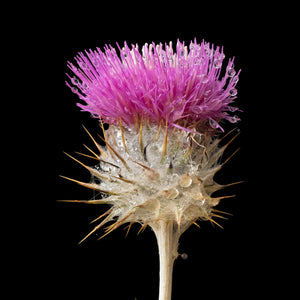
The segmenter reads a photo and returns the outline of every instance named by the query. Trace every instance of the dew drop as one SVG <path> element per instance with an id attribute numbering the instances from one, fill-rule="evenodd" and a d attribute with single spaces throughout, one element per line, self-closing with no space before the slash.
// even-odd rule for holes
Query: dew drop
<path id="1" fill-rule="evenodd" d="M 123 145 L 123 144 L 122 140 L 119 140 L 118 139 L 117 144 L 120 149 Z"/>
<path id="2" fill-rule="evenodd" d="M 229 91 L 230 96 L 236 96 L 237 94 L 237 89 L 234 88 Z"/>
<path id="3" fill-rule="evenodd" d="M 89 85 L 87 83 L 83 83 L 82 87 L 84 90 L 88 90 L 89 89 Z"/>
<path id="4" fill-rule="evenodd" d="M 201 81 L 202 83 L 206 83 L 210 80 L 209 79 L 208 75 L 203 75 Z"/>
<path id="5" fill-rule="evenodd" d="M 170 188 L 172 189 L 166 190 L 163 191 L 163 195 L 168 199 L 174 199 L 179 195 L 179 191 L 175 188 Z"/>
<path id="6" fill-rule="evenodd" d="M 221 66 L 222 65 L 222 61 L 220 60 L 215 60 L 213 63 L 213 67 L 217 69 L 219 69 Z"/>
<path id="7" fill-rule="evenodd" d="M 79 81 L 77 77 L 72 77 L 71 80 L 72 84 L 77 85 L 79 85 Z"/>
<path id="8" fill-rule="evenodd" d="M 183 260 L 187 260 L 188 258 L 188 254 L 187 253 L 183 253 L 180 255 Z"/>
<path id="9" fill-rule="evenodd" d="M 192 183 L 192 178 L 187 174 L 183 175 L 179 178 L 178 184 L 182 187 L 189 187 Z"/>
<path id="10" fill-rule="evenodd" d="M 229 68 L 227 72 L 228 77 L 233 77 L 236 73 L 235 69 L 231 68 Z"/>
<path id="11" fill-rule="evenodd" d="M 241 119 L 236 115 L 232 117 L 229 117 L 228 119 L 231 123 L 235 123 L 239 121 Z"/>
<path id="12" fill-rule="evenodd" d="M 238 110 L 238 108 L 237 107 L 233 107 L 229 106 L 228 109 L 230 112 L 234 112 Z"/>
<path id="13" fill-rule="evenodd" d="M 84 62 L 79 62 L 79 66 L 83 69 L 87 69 L 88 67 L 88 65 Z"/>
<path id="14" fill-rule="evenodd" d="M 99 66 L 99 63 L 97 58 L 93 58 L 92 61 L 92 62 L 95 67 Z"/>
<path id="15" fill-rule="evenodd" d="M 215 129 L 219 127 L 219 125 L 215 120 L 211 119 L 209 119 L 209 123 L 211 127 Z"/>
<path id="16" fill-rule="evenodd" d="M 200 59 L 196 59 L 194 62 L 195 65 L 200 65 L 201 61 Z"/>
<path id="17" fill-rule="evenodd" d="M 203 110 L 202 107 L 198 106 L 196 106 L 192 108 L 192 111 L 196 114 L 201 114 Z"/>
<path id="18" fill-rule="evenodd" d="M 236 84 L 239 80 L 239 78 L 240 77 L 236 76 L 232 79 L 232 82 Z"/>
<path id="19" fill-rule="evenodd" d="M 79 90 L 75 87 L 72 87 L 71 90 L 73 93 L 77 93 L 78 91 Z"/>

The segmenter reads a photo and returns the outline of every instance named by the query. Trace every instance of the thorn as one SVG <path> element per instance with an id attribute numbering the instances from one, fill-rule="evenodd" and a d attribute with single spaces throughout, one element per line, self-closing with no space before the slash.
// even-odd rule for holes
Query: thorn
<path id="1" fill-rule="evenodd" d="M 225 149 L 235 140 L 238 135 L 239 137 L 240 132 L 238 132 L 227 144 L 222 147 Z M 224 138 L 226 135 L 223 137 Z"/>
<path id="2" fill-rule="evenodd" d="M 89 158 L 96 160 L 97 160 L 99 159 L 92 156 L 82 153 L 75 151 L 75 153 Z"/>
<path id="3" fill-rule="evenodd" d="M 99 192 L 111 195 L 119 195 L 119 194 L 109 191 L 104 191 L 106 190 L 99 189 L 99 185 L 91 183 L 87 183 L 83 182 L 70 178 L 60 175 L 59 176 L 63 178 L 74 182 L 78 184 L 88 188 L 91 189 L 99 191 Z"/>
<path id="4" fill-rule="evenodd" d="M 91 231 L 81 240 L 80 240 L 78 244 L 80 244 L 85 240 L 96 231 L 102 227 L 107 221 L 105 220 L 108 218 L 106 218 Z"/>
<path id="5" fill-rule="evenodd" d="M 219 210 L 215 209 L 212 209 L 212 211 L 220 213 L 231 216 L 233 216 L 233 214 Z"/>
<path id="6" fill-rule="evenodd" d="M 237 129 L 238 128 L 234 128 L 231 130 L 222 137 L 220 139 L 211 149 L 211 150 L 217 147 L 221 142 L 222 141 L 229 135 Z M 240 133 L 239 131 L 229 142 L 220 148 L 221 149 L 223 149 L 223 151 L 229 146 Z"/>
<path id="7" fill-rule="evenodd" d="M 63 153 L 78 163 L 91 172 L 91 169 L 93 168 L 91 168 L 88 166 L 87 166 L 80 161 L 75 158 L 69 154 L 65 152 L 63 152 Z"/>
<path id="8" fill-rule="evenodd" d="M 109 178 L 106 177 L 100 174 L 99 171 L 96 170 L 90 167 L 85 165 L 81 162 L 67 153 L 65 152 L 64 152 L 65 154 L 80 164 L 84 167 L 93 175 L 103 180 L 105 180 L 109 181 Z"/>
<path id="9" fill-rule="evenodd" d="M 144 145 L 143 147 L 143 133 L 142 135 L 143 131 L 142 133 L 143 125 L 143 115 L 141 118 L 139 129 L 139 139 L 140 149 L 143 154 Z"/>
<path id="10" fill-rule="evenodd" d="M 127 164 L 123 157 L 119 154 L 117 152 L 106 140 L 99 135 L 100 138 L 105 142 L 107 147 L 119 158 L 128 171 L 130 171 L 130 169 Z"/>
<path id="11" fill-rule="evenodd" d="M 103 122 L 101 118 L 99 118 L 99 120 L 100 126 L 103 132 L 104 140 L 106 140 L 105 130 L 104 127 Z"/>
<path id="12" fill-rule="evenodd" d="M 206 149 L 206 147 L 205 146 L 198 143 L 195 139 L 193 135 L 190 136 L 191 138 L 199 147 L 204 148 L 205 151 Z"/>
<path id="13" fill-rule="evenodd" d="M 225 134 L 220 140 L 221 141 L 227 137 L 229 135 L 236 130 L 237 130 L 237 127 L 234 128 Z"/>
<path id="14" fill-rule="evenodd" d="M 166 121 L 165 137 L 164 140 L 162 152 L 162 157 L 161 161 L 162 163 L 167 153 L 167 146 L 168 130 L 168 121 Z"/>
<path id="15" fill-rule="evenodd" d="M 223 199 L 236 197 L 236 195 L 227 195 L 229 196 L 224 196 L 213 198 L 211 199 L 215 199 L 222 200 Z"/>
<path id="16" fill-rule="evenodd" d="M 180 232 L 181 224 L 180 220 L 181 219 L 177 220 L 178 230 L 178 232 Z"/>
<path id="17" fill-rule="evenodd" d="M 195 222 L 197 221 L 192 222 L 192 224 L 193 224 L 199 228 L 200 230 L 200 225 Z"/>
<path id="18" fill-rule="evenodd" d="M 58 202 L 63 202 L 78 203 L 93 204 L 103 204 L 107 203 L 107 201 L 100 199 L 98 200 L 55 200 Z"/>
<path id="19" fill-rule="evenodd" d="M 106 212 L 99 216 L 95 219 L 90 222 L 89 224 L 91 224 L 97 221 L 103 217 L 109 214 L 113 209 L 113 207 L 111 207 L 111 208 L 106 211 Z M 109 217 L 105 218 L 106 221 L 110 216 L 107 216 Z"/>
<path id="20" fill-rule="evenodd" d="M 116 222 L 111 225 L 109 225 L 106 229 L 106 233 L 99 238 L 97 239 L 99 240 L 103 238 L 110 233 L 119 227 L 123 224 L 124 224 L 124 222 L 130 215 L 134 213 L 134 211 L 131 211 L 121 219 L 116 221 Z"/>
<path id="21" fill-rule="evenodd" d="M 222 166 L 224 166 L 237 152 L 241 149 L 239 148 L 231 154 L 221 165 Z"/>
<path id="22" fill-rule="evenodd" d="M 120 222 L 118 221 L 115 223 L 114 223 L 106 228 L 106 233 L 104 234 L 99 238 L 97 239 L 100 240 L 116 229 L 120 226 L 122 225 L 118 223 Z"/>
<path id="23" fill-rule="evenodd" d="M 237 182 L 236 182 L 228 184 L 221 186 L 224 188 L 238 184 L 246 182 L 244 181 L 239 181 Z"/>
<path id="24" fill-rule="evenodd" d="M 128 226 L 123 229 L 127 229 L 125 237 L 126 239 L 128 235 L 131 228 L 134 223 L 135 222 L 131 222 Z"/>
<path id="25" fill-rule="evenodd" d="M 87 151 L 88 149 L 95 157 L 95 159 L 99 160 L 99 156 L 87 146 L 84 144 L 83 145 L 86 149 L 87 147 Z"/>
<path id="26" fill-rule="evenodd" d="M 156 172 L 155 170 L 140 163 L 136 161 L 132 161 L 134 160 L 131 161 L 137 164 L 145 169 L 149 171 Z"/>
<path id="27" fill-rule="evenodd" d="M 127 149 L 125 139 L 123 128 L 121 118 L 119 118 L 119 125 L 121 132 L 123 145 L 126 152 L 128 152 Z"/>
<path id="28" fill-rule="evenodd" d="M 160 135 L 160 134 L 162 127 L 162 120 L 159 124 L 158 130 L 155 136 L 154 140 L 157 141 Z"/>
<path id="29" fill-rule="evenodd" d="M 133 162 L 137 164 L 143 168 L 147 171 L 149 172 L 147 173 L 146 171 L 146 176 L 151 180 L 155 180 L 159 178 L 160 176 L 159 172 L 140 163 L 132 160 L 132 162 Z"/>
<path id="30" fill-rule="evenodd" d="M 139 130 L 139 117 L 137 113 L 135 113 L 134 116 L 134 123 L 136 130 L 137 134 Z"/>
<path id="31" fill-rule="evenodd" d="M 210 221 L 220 227 L 220 228 L 224 229 L 221 225 L 211 218 L 209 218 L 209 222 Z"/>
<path id="32" fill-rule="evenodd" d="M 126 179 L 122 177 L 119 177 L 111 175 L 112 178 L 118 179 L 124 182 L 132 184 L 135 184 L 135 182 L 131 180 Z"/>
<path id="33" fill-rule="evenodd" d="M 201 165 L 203 162 L 203 160 L 206 154 L 206 147 L 205 147 L 202 154 L 201 161 Z"/>
<path id="34" fill-rule="evenodd" d="M 105 161 L 101 159 L 99 159 L 99 161 L 110 165 L 116 168 L 120 169 L 120 167 L 112 163 Z"/>
<path id="35" fill-rule="evenodd" d="M 148 225 L 147 223 L 146 223 L 142 225 L 137 234 L 138 236 L 141 232 L 142 234 Z"/>
<path id="36" fill-rule="evenodd" d="M 217 214 L 212 213 L 211 216 L 212 216 L 223 219 L 228 220 L 228 218 L 222 216 Z"/>
<path id="37" fill-rule="evenodd" d="M 191 152 L 192 148 L 192 141 L 190 141 L 190 144 L 185 153 L 183 156 L 182 161 L 181 159 L 181 163 L 182 163 L 187 159 Z"/>
<path id="38" fill-rule="evenodd" d="M 103 156 L 105 159 L 107 156 L 105 152 L 104 153 L 100 146 L 95 140 L 90 133 L 86 128 L 84 125 L 82 125 L 84 129 L 88 134 L 96 146 L 100 153 L 100 156 Z"/>

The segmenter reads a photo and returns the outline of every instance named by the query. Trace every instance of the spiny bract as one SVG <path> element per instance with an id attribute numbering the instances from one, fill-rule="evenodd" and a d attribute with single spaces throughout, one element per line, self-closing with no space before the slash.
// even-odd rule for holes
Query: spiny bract
<path id="1" fill-rule="evenodd" d="M 135 129 L 127 129 L 120 126 L 111 125 L 105 133 L 106 148 L 104 149 L 95 142 L 101 154 L 95 157 L 100 161 L 95 167 L 87 167 L 94 179 L 91 183 L 76 182 L 82 185 L 100 192 L 99 198 L 87 201 L 75 201 L 93 204 L 110 204 L 111 208 L 101 217 L 105 217 L 83 240 L 108 222 L 113 221 L 111 225 L 107 227 L 105 235 L 117 228 L 124 223 L 140 223 L 144 229 L 148 224 L 153 229 L 160 220 L 177 224 L 180 234 L 198 220 L 209 220 L 216 223 L 212 218 L 219 215 L 213 209 L 223 197 L 212 197 L 212 193 L 226 186 L 217 184 L 213 178 L 215 174 L 222 166 L 220 159 L 227 145 L 219 147 L 220 140 L 207 133 L 206 135 L 196 135 L 176 128 L 170 129 L 159 126 L 149 126 L 141 124 L 137 133 Z"/>

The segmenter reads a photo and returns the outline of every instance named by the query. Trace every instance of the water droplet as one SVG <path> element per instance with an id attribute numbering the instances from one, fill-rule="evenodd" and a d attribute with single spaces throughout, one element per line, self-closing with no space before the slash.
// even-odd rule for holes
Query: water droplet
<path id="1" fill-rule="evenodd" d="M 182 187 L 189 187 L 192 183 L 192 178 L 187 174 L 183 175 L 179 178 L 178 184 Z"/>
<path id="2" fill-rule="evenodd" d="M 201 61 L 200 59 L 196 59 L 194 62 L 195 65 L 200 65 Z"/>
<path id="3" fill-rule="evenodd" d="M 83 83 L 82 86 L 82 87 L 84 90 L 88 90 L 89 89 L 89 85 L 87 83 Z"/>
<path id="4" fill-rule="evenodd" d="M 71 77 L 71 83 L 75 85 L 79 85 L 79 81 L 77 77 L 73 77 L 72 79 Z"/>
<path id="5" fill-rule="evenodd" d="M 163 195 L 168 199 L 174 199 L 179 195 L 179 191 L 175 188 L 170 188 L 172 189 L 166 190 L 163 191 Z"/>
<path id="6" fill-rule="evenodd" d="M 212 57 L 213 53 L 213 50 L 208 49 L 210 48 L 205 48 L 206 55 L 209 57 Z"/>
<path id="7" fill-rule="evenodd" d="M 213 63 L 213 67 L 217 69 L 219 69 L 222 65 L 222 61 L 218 59 L 219 60 L 215 60 Z"/>
<path id="8" fill-rule="evenodd" d="M 236 115 L 232 117 L 229 117 L 228 119 L 231 123 L 235 123 L 239 121 L 241 119 Z"/>
<path id="9" fill-rule="evenodd" d="M 211 119 L 209 119 L 209 123 L 211 127 L 215 129 L 219 127 L 219 125 L 215 120 Z"/>
<path id="10" fill-rule="evenodd" d="M 208 75 L 203 75 L 201 81 L 202 83 L 206 83 L 210 80 L 209 79 Z"/>
<path id="11" fill-rule="evenodd" d="M 196 106 L 192 108 L 192 111 L 196 114 L 201 114 L 203 110 L 202 107 L 198 106 Z"/>
<path id="12" fill-rule="evenodd" d="M 186 253 L 184 253 L 180 255 L 183 260 L 187 260 L 188 258 L 188 254 Z"/>
<path id="13" fill-rule="evenodd" d="M 87 69 L 88 67 L 88 65 L 84 62 L 79 62 L 79 66 L 83 69 Z"/>
<path id="14" fill-rule="evenodd" d="M 118 140 L 117 143 L 117 144 L 119 148 L 123 146 L 123 144 L 122 140 Z"/>
<path id="15" fill-rule="evenodd" d="M 229 68 L 227 72 L 228 77 L 233 77 L 236 73 L 235 69 L 233 68 Z"/>
<path id="16" fill-rule="evenodd" d="M 75 87 L 72 87 L 71 90 L 73 93 L 77 93 L 78 91 L 79 90 Z"/>
<path id="17" fill-rule="evenodd" d="M 234 112 L 238 110 L 238 108 L 237 107 L 233 107 L 229 106 L 228 109 L 230 112 Z"/>
<path id="18" fill-rule="evenodd" d="M 95 57 L 92 61 L 92 62 L 95 67 L 99 66 L 99 63 L 97 59 Z"/>
<path id="19" fill-rule="evenodd" d="M 237 94 L 237 89 L 233 88 L 229 91 L 230 96 L 236 96 Z"/>
<path id="20" fill-rule="evenodd" d="M 239 80 L 239 78 L 240 77 L 236 76 L 232 79 L 232 82 L 236 84 Z"/>

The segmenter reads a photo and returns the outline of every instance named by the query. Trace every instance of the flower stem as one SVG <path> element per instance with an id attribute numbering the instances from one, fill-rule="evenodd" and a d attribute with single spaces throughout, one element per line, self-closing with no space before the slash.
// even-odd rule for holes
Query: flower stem
<path id="1" fill-rule="evenodd" d="M 160 275 L 159 296 L 159 300 L 171 300 L 172 286 L 172 278 L 173 268 L 174 262 L 178 255 L 177 251 L 178 247 L 179 235 L 177 228 L 173 222 L 159 221 L 152 227 L 156 235 L 158 246 L 159 251 L 160 269 Z"/>

